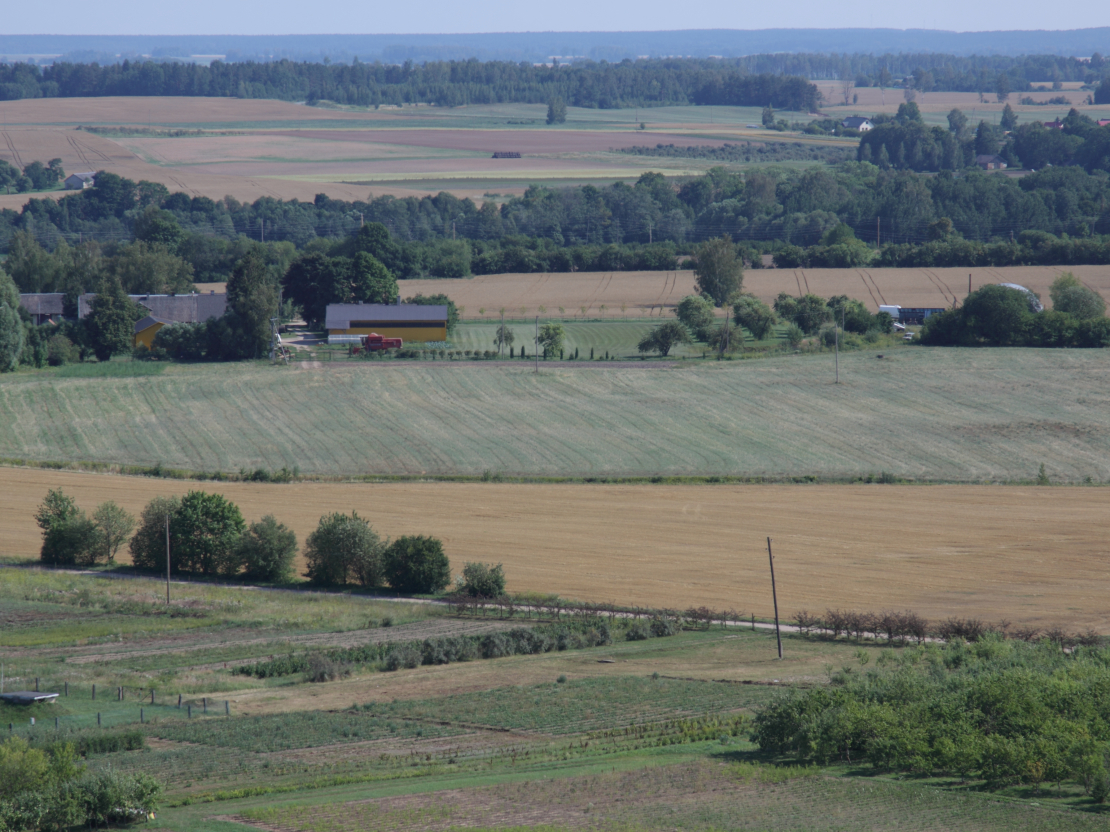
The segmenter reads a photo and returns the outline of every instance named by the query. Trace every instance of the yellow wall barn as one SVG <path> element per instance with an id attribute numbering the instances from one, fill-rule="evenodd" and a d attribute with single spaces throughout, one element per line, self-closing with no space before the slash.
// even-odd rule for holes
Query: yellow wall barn
<path id="1" fill-rule="evenodd" d="M 381 325 L 361 326 L 354 326 L 343 329 L 328 329 L 329 335 L 367 335 L 375 333 L 386 338 L 400 338 L 405 342 L 439 342 L 447 340 L 447 332 L 446 323 L 440 324 L 433 322 L 428 322 L 415 325 L 398 326 L 394 323 Z"/>
<path id="2" fill-rule="evenodd" d="M 154 322 L 142 330 L 134 334 L 133 339 L 133 346 L 137 347 L 141 345 L 151 350 L 156 333 L 166 324 L 162 322 Z"/>

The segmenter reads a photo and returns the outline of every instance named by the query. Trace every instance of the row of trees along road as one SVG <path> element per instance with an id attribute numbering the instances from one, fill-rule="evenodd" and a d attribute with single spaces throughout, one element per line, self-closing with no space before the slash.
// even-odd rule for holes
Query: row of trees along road
<path id="1" fill-rule="evenodd" d="M 137 568 L 164 573 L 166 568 L 167 520 L 172 574 L 245 579 L 258 582 L 288 583 L 294 580 L 293 565 L 299 548 L 295 533 L 270 514 L 249 525 L 236 505 L 221 495 L 192 490 L 182 497 L 156 497 L 149 502 L 138 519 L 111 501 L 102 504 L 89 516 L 64 491 L 51 489 L 34 516 L 43 533 L 41 561 L 52 566 L 113 565 L 121 548 L 128 543 L 132 562 Z M 403 536 L 391 541 L 380 536 L 366 519 L 354 512 L 326 514 L 305 542 L 306 577 L 314 584 L 376 588 L 385 585 L 400 593 L 439 593 L 452 583 L 450 564 L 439 539 L 426 536 Z M 500 567 L 468 563 L 459 577 L 459 587 L 486 596 L 503 594 L 505 580 Z"/>

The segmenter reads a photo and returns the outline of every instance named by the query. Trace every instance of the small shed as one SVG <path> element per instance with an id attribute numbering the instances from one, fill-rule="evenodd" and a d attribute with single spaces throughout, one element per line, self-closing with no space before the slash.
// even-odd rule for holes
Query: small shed
<path id="1" fill-rule="evenodd" d="M 53 704 L 60 694 L 56 693 L 42 693 L 35 691 L 16 691 L 8 693 L 0 694 L 0 700 L 10 703 L 15 704 L 29 705 L 39 703 Z"/>
<path id="2" fill-rule="evenodd" d="M 157 317 L 153 315 L 148 315 L 134 325 L 133 347 L 137 347 L 141 345 L 148 349 L 152 348 L 154 338 L 159 330 L 164 326 L 173 322 L 167 319 Z"/>
<path id="3" fill-rule="evenodd" d="M 79 173 L 74 173 L 65 178 L 64 183 L 65 189 L 70 190 L 81 190 L 95 186 L 95 172 L 81 172 Z"/>
<path id="4" fill-rule="evenodd" d="M 980 155 L 976 156 L 976 165 L 985 170 L 1002 170 L 1008 167 L 1006 162 L 1001 156 L 990 154 L 992 155 Z"/>
<path id="5" fill-rule="evenodd" d="M 870 131 L 874 125 L 868 118 L 854 116 L 845 119 L 841 122 L 841 126 L 847 129 L 855 129 L 862 133 Z"/>

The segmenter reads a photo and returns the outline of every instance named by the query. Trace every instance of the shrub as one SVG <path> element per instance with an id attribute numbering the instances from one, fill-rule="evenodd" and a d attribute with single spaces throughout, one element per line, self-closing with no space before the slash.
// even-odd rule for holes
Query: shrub
<path id="1" fill-rule="evenodd" d="M 423 656 L 422 651 L 415 643 L 399 643 L 390 646 L 384 660 L 384 668 L 388 671 L 395 671 L 403 668 L 410 669 L 417 667 L 422 663 Z"/>
<path id="2" fill-rule="evenodd" d="M 310 534 L 306 541 L 305 554 L 307 565 L 306 576 L 314 583 L 321 584 L 342 585 L 353 582 L 369 587 L 378 586 L 381 581 L 382 555 L 386 545 L 367 522 L 353 511 L 350 516 L 340 513 L 335 513 L 322 517 L 316 530 Z"/>
<path id="3" fill-rule="evenodd" d="M 237 547 L 237 558 L 245 570 L 246 576 L 252 580 L 272 582 L 289 582 L 293 576 L 292 566 L 297 550 L 297 543 L 295 533 L 283 524 L 277 522 L 273 515 L 266 515 L 261 521 L 251 524 L 248 530 L 240 537 Z"/>
<path id="4" fill-rule="evenodd" d="M 351 669 L 349 665 L 336 660 L 323 653 L 313 653 L 307 659 L 308 667 L 306 674 L 307 681 L 316 683 L 331 682 L 350 675 Z"/>
<path id="5" fill-rule="evenodd" d="M 383 554 L 383 572 L 386 582 L 396 591 L 406 593 L 434 593 L 442 591 L 450 584 L 451 576 L 449 560 L 444 553 L 441 541 L 435 538 L 422 536 L 403 536 L 392 543 Z"/>
<path id="6" fill-rule="evenodd" d="M 627 641 L 631 641 L 646 640 L 652 637 L 652 631 L 647 622 L 637 620 L 627 628 L 625 636 Z"/>
<path id="7" fill-rule="evenodd" d="M 491 598 L 499 597 L 505 593 L 505 578 L 502 565 L 498 564 L 494 566 L 479 562 L 473 563 L 467 562 L 464 566 L 462 575 L 458 578 L 457 583 L 459 591 L 469 596 Z"/>

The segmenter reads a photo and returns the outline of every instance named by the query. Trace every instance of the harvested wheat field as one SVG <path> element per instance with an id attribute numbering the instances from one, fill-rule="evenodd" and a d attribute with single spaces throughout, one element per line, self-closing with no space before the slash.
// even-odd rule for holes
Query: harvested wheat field
<path id="1" fill-rule="evenodd" d="M 467 279 L 406 280 L 400 285 L 403 296 L 445 293 L 461 307 L 464 319 L 493 319 L 503 306 L 508 317 L 543 315 L 550 317 L 645 317 L 670 313 L 683 297 L 695 292 L 695 274 L 690 269 L 673 272 L 592 272 L 488 275 Z M 1070 271 L 1110 302 L 1110 266 L 1081 266 L 1063 267 L 1031 266 L 1027 267 L 904 269 L 880 268 L 856 269 L 765 269 L 745 271 L 744 289 L 770 304 L 781 291 L 794 295 L 814 293 L 823 297 L 844 294 L 864 302 L 874 312 L 882 303 L 907 307 L 948 307 L 967 296 L 969 274 L 972 289 L 1004 282 L 1020 283 L 1040 295 L 1048 306 L 1051 281 L 1065 271 Z"/>
<path id="2" fill-rule="evenodd" d="M 151 497 L 197 489 L 218 492 L 239 504 L 249 521 L 271 513 L 294 529 L 302 542 L 325 512 L 358 510 L 384 535 L 429 534 L 442 539 L 456 571 L 469 559 L 504 563 L 512 591 L 555 593 L 572 598 L 656 606 L 734 608 L 765 617 L 771 616 L 765 537 L 773 537 L 781 611 L 788 616 L 801 608 L 912 609 L 932 619 L 952 615 L 1110 631 L 1110 561 L 1106 556 L 1110 494 L 1107 488 L 963 486 L 644 486 L 465 483 L 348 484 L 306 483 L 288 485 L 196 483 L 108 475 L 0 468 L 0 555 L 35 558 L 40 537 L 32 515 L 48 488 L 62 488 L 87 509 L 111 499 L 136 514 Z"/>

